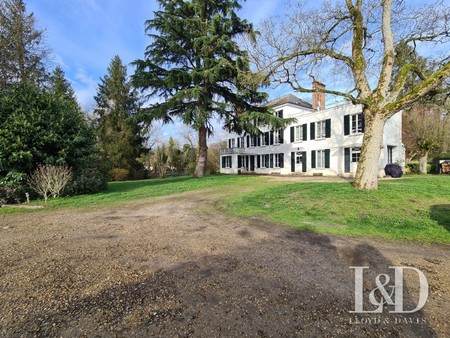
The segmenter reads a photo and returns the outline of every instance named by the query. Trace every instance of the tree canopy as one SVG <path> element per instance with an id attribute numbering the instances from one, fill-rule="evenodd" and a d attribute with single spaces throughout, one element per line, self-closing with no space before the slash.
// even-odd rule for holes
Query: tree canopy
<path id="1" fill-rule="evenodd" d="M 48 60 L 50 52 L 44 41 L 44 31 L 37 28 L 36 21 L 33 13 L 28 14 L 23 0 L 0 0 L 0 88 L 4 87 L 8 84 L 19 82 L 30 82 L 40 85 L 46 81 L 46 71 L 45 64 Z"/>
<path id="2" fill-rule="evenodd" d="M 283 121 L 266 112 L 265 108 L 259 106 L 266 98 L 266 94 L 258 91 L 258 86 L 245 81 L 252 75 L 247 54 L 239 48 L 235 38 L 244 34 L 253 34 L 252 25 L 237 16 L 236 11 L 240 9 L 239 1 L 231 0 L 158 0 L 160 10 L 154 13 L 154 18 L 146 21 L 146 30 L 152 42 L 146 49 L 144 60 L 135 60 L 136 71 L 132 78 L 134 84 L 147 93 L 148 98 L 158 96 L 160 100 L 142 111 L 142 118 L 147 121 L 158 119 L 168 123 L 175 117 L 180 118 L 184 123 L 193 127 L 198 132 L 199 138 L 196 169 L 193 176 L 204 176 L 207 159 L 207 137 L 214 132 L 212 121 L 218 118 L 227 130 L 257 132 L 257 125 L 267 123 L 281 127 Z"/>
<path id="3" fill-rule="evenodd" d="M 140 101 L 135 91 L 128 80 L 126 67 L 122 62 L 119 56 L 116 55 L 112 60 L 107 70 L 107 74 L 101 79 L 95 99 L 98 104 L 94 112 L 97 119 L 97 125 L 98 145 L 102 159 L 109 170 L 116 169 L 125 169 L 130 171 L 130 178 L 141 169 L 141 164 L 137 161 L 143 150 L 143 144 L 144 140 L 141 134 L 142 127 L 137 121 L 135 117 L 140 106 Z"/>

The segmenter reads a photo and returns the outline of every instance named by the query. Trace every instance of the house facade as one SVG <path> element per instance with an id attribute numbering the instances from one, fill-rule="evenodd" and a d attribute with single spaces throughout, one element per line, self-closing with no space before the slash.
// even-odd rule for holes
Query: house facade
<path id="1" fill-rule="evenodd" d="M 298 121 L 290 125 L 286 129 L 274 130 L 266 128 L 261 129 L 262 133 L 258 135 L 245 135 L 229 134 L 227 142 L 227 148 L 221 151 L 221 173 L 230 174 L 250 173 L 263 174 L 337 176 L 351 177 L 355 175 L 360 154 L 364 131 L 364 120 L 361 107 L 351 104 L 344 104 L 325 109 L 325 94 L 317 92 L 313 94 L 312 104 L 304 101 L 293 95 L 287 95 L 268 103 L 279 117 L 294 118 Z M 383 146 L 379 163 L 379 176 L 384 176 L 384 166 L 389 163 L 397 163 L 404 166 L 405 154 L 402 142 L 402 124 L 401 113 L 397 113 L 386 122 L 384 129 Z"/>

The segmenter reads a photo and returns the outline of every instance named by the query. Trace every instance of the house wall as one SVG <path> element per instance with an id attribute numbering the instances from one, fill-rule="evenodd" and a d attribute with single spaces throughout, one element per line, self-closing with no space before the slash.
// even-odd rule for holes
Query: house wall
<path id="1" fill-rule="evenodd" d="M 321 175 L 328 176 L 332 175 L 353 176 L 356 171 L 357 163 L 346 164 L 350 172 L 345 171 L 345 149 L 354 149 L 361 146 L 363 138 L 363 133 L 344 135 L 344 116 L 361 113 L 361 107 L 350 104 L 346 104 L 319 111 L 288 104 L 273 108 L 277 111 L 283 110 L 283 118 L 294 117 L 297 121 L 283 130 L 283 144 L 226 149 L 222 152 L 222 156 L 231 156 L 232 168 L 221 168 L 221 173 L 234 174 L 250 171 L 261 174 L 302 175 Z M 383 149 L 380 157 L 379 172 L 380 177 L 384 175 L 384 166 L 389 162 L 404 164 L 404 150 L 401 140 L 401 112 L 389 119 L 384 128 Z M 283 154 L 283 163 L 282 168 L 257 168 L 257 157 L 266 154 Z M 315 139 L 311 140 L 311 124 L 330 119 L 331 130 L 329 137 L 319 138 L 315 129 Z M 316 155 L 317 160 L 318 151 L 329 152 L 329 168 L 313 168 L 312 157 L 312 150 Z M 304 140 L 291 142 L 291 127 L 307 124 L 306 130 L 307 138 Z M 254 168 L 238 168 L 238 156 L 254 156 Z M 294 153 L 295 172 L 292 172 L 292 153 Z M 306 154 L 306 161 L 299 159 L 299 164 L 296 157 Z M 238 138 L 238 134 L 230 134 L 229 138 Z M 261 130 L 266 133 L 267 128 Z M 306 163 L 306 169 L 302 168 Z"/>

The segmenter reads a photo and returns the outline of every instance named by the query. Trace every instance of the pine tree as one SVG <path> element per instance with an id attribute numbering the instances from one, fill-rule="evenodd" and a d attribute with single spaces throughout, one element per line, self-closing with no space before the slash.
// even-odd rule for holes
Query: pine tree
<path id="1" fill-rule="evenodd" d="M 127 71 L 119 56 L 115 56 L 112 60 L 107 70 L 108 73 L 101 79 L 95 99 L 97 103 L 97 107 L 94 112 L 98 117 L 97 125 L 98 145 L 100 149 L 102 158 L 106 162 L 108 169 L 128 169 L 133 176 L 141 167 L 137 159 L 143 151 L 143 139 L 141 136 L 141 126 L 136 122 L 135 115 L 139 108 L 140 103 L 136 94 L 127 78 Z"/>
<path id="2" fill-rule="evenodd" d="M 142 110 L 142 116 L 147 121 L 158 119 L 169 123 L 174 116 L 180 118 L 184 123 L 193 127 L 198 133 L 198 146 L 196 166 L 194 176 L 199 177 L 204 176 L 207 160 L 207 137 L 213 133 L 212 121 L 217 118 L 223 122 L 226 129 L 238 132 L 247 131 L 254 133 L 258 132 L 258 125 L 267 123 L 280 128 L 284 120 L 272 117 L 262 106 L 255 107 L 266 99 L 266 94 L 257 91 L 259 84 L 251 84 L 246 80 L 252 77 L 247 54 L 239 48 L 235 38 L 243 34 L 252 34 L 252 25 L 238 17 L 235 12 L 240 6 L 237 0 L 158 0 L 161 10 L 154 13 L 154 18 L 146 22 L 146 30 L 152 41 L 146 50 L 145 60 L 135 60 L 136 71 L 132 78 L 135 85 L 152 96 L 159 95 L 164 101 Z"/>
<path id="3" fill-rule="evenodd" d="M 26 7 L 23 0 L 0 0 L 0 89 L 11 83 L 20 82 L 30 82 L 37 85 L 42 85 L 46 80 L 46 73 L 45 64 L 50 53 L 44 42 L 44 31 L 36 28 L 36 20 L 33 14 L 27 14 Z"/>

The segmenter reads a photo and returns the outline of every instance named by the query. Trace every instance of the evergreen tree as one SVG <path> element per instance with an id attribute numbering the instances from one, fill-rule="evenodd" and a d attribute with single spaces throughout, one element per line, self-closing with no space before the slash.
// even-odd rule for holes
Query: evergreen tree
<path id="1" fill-rule="evenodd" d="M 39 163 L 59 165 L 66 164 L 76 170 L 93 151 L 95 142 L 94 135 L 79 110 L 70 105 L 61 97 L 29 83 L 19 83 L 11 85 L 0 93 L 0 177 L 12 171 L 27 173 L 31 172 Z"/>
<path id="2" fill-rule="evenodd" d="M 198 146 L 196 166 L 194 176 L 199 177 L 204 176 L 207 159 L 207 137 L 213 133 L 212 119 L 217 118 L 223 122 L 226 129 L 238 132 L 247 131 L 254 133 L 258 132 L 257 126 L 267 123 L 279 128 L 283 125 L 283 120 L 267 113 L 263 107 L 255 107 L 266 99 L 266 94 L 257 91 L 258 84 L 251 84 L 247 81 L 251 76 L 247 54 L 239 48 L 235 40 L 239 35 L 252 33 L 252 25 L 238 17 L 235 12 L 240 6 L 237 0 L 158 0 L 161 10 L 154 13 L 154 18 L 146 22 L 146 30 L 153 42 L 146 49 L 145 60 L 135 60 L 136 71 L 132 78 L 135 85 L 141 89 L 149 92 L 149 96 L 159 95 L 164 101 L 142 110 L 142 117 L 147 121 L 158 119 L 168 122 L 174 117 L 180 117 L 184 123 L 193 127 L 198 133 Z"/>
<path id="3" fill-rule="evenodd" d="M 135 115 L 139 108 L 140 102 L 127 77 L 126 67 L 122 62 L 119 56 L 115 56 L 112 60 L 107 70 L 108 73 L 101 79 L 95 99 L 97 103 L 97 107 L 94 112 L 98 116 L 97 125 L 98 144 L 102 158 L 106 163 L 109 170 L 116 169 L 128 169 L 133 176 L 143 167 L 137 160 L 143 151 L 143 142 L 144 140 L 141 134 L 142 127 L 136 122 Z"/>
<path id="4" fill-rule="evenodd" d="M 50 77 L 50 90 L 56 95 L 62 98 L 69 104 L 79 109 L 79 106 L 75 96 L 75 93 L 71 85 L 65 77 L 65 73 L 60 66 L 57 66 Z"/>
<path id="5" fill-rule="evenodd" d="M 44 31 L 36 28 L 36 20 L 33 14 L 27 14 L 26 7 L 23 0 L 0 0 L 0 89 L 11 83 L 18 82 L 31 82 L 35 84 L 40 85 L 44 83 L 46 79 L 46 74 L 45 63 L 49 55 L 49 51 L 44 42 Z"/>

